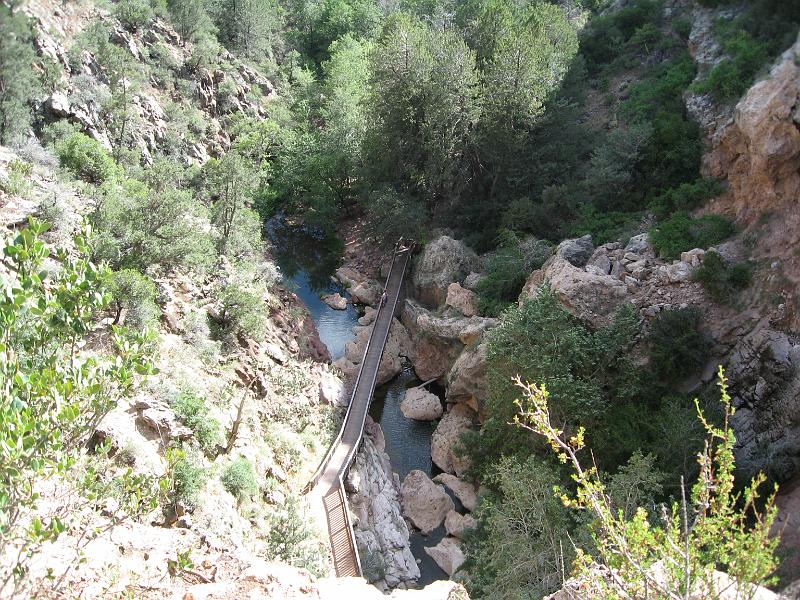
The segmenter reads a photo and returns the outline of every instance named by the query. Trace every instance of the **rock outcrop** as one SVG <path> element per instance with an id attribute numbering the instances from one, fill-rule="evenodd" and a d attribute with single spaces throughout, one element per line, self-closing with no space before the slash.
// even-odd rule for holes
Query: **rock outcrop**
<path id="1" fill-rule="evenodd" d="M 365 573 L 379 588 L 386 589 L 409 585 L 419 578 L 420 572 L 410 548 L 408 527 L 401 513 L 399 491 L 384 445 L 384 438 L 379 425 L 368 418 L 366 435 L 347 477 L 346 488 L 349 493 L 350 507 L 354 517 L 354 531 Z"/>
<path id="2" fill-rule="evenodd" d="M 416 296 L 422 303 L 434 307 L 444 304 L 446 300 L 449 286 L 452 282 L 462 283 L 467 276 L 474 271 L 480 271 L 480 259 L 475 253 L 463 243 L 448 236 L 441 236 L 427 244 L 418 260 L 413 272 L 413 280 Z"/>
<path id="3" fill-rule="evenodd" d="M 451 308 L 440 315 L 430 311 L 413 300 L 407 299 L 403 309 L 402 320 L 412 336 L 412 349 L 410 358 L 418 377 L 424 381 L 435 378 L 440 379 L 445 377 L 465 346 L 474 346 L 480 343 L 487 331 L 499 325 L 498 319 L 475 316 L 465 317 Z"/>
<path id="4" fill-rule="evenodd" d="M 594 247 L 591 235 L 585 235 L 580 238 L 563 240 L 558 246 L 556 250 L 555 255 L 565 260 L 574 266 L 579 267 L 584 267 L 591 257 L 594 250 Z"/>
<path id="5" fill-rule="evenodd" d="M 338 293 L 332 294 L 326 295 L 322 298 L 323 302 L 333 309 L 338 310 L 345 310 L 347 307 L 347 299 Z"/>
<path id="6" fill-rule="evenodd" d="M 453 282 L 448 287 L 447 295 L 445 304 L 457 310 L 462 314 L 467 317 L 475 316 L 478 312 L 477 301 L 477 295 L 472 291 L 461 286 L 458 282 Z"/>
<path id="7" fill-rule="evenodd" d="M 739 219 L 750 220 L 765 210 L 788 201 L 796 207 L 800 194 L 800 73 L 800 39 L 796 44 L 784 53 L 772 68 L 768 77 L 752 86 L 736 106 L 732 122 L 717 134 L 712 151 L 704 157 L 703 167 L 708 175 L 727 180 L 731 196 L 726 203 L 731 205 Z"/>
<path id="8" fill-rule="evenodd" d="M 474 413 L 470 408 L 462 404 L 451 405 L 450 410 L 445 414 L 437 426 L 431 438 L 431 454 L 433 462 L 446 473 L 462 476 L 469 466 L 468 459 L 457 455 L 453 449 L 460 443 L 460 436 L 471 429 L 474 418 Z"/>
<path id="9" fill-rule="evenodd" d="M 455 508 L 453 501 L 445 491 L 443 487 L 435 483 L 423 472 L 419 470 L 412 470 L 406 475 L 401 487 L 401 497 L 403 513 L 410 519 L 413 524 L 425 534 L 430 533 L 441 525 L 447 514 Z"/>
<path id="10" fill-rule="evenodd" d="M 470 515 L 462 515 L 455 511 L 451 511 L 445 518 L 445 528 L 448 534 L 460 540 L 466 531 L 477 528 L 477 521 Z"/>
<path id="11" fill-rule="evenodd" d="M 610 274 L 603 274 L 595 270 L 588 270 L 577 267 L 561 256 L 557 255 L 547 261 L 541 270 L 534 272 L 526 283 L 520 296 L 521 300 L 537 295 L 540 284 L 548 283 L 562 304 L 578 318 L 594 327 L 598 327 L 609 324 L 617 310 L 627 301 L 628 289 L 624 282 Z"/>
<path id="12" fill-rule="evenodd" d="M 732 383 L 731 394 L 736 411 L 731 420 L 737 440 L 736 453 L 737 467 L 750 476 L 762 470 L 779 482 L 785 482 L 800 471 L 800 345 L 794 344 L 786 334 L 768 329 L 758 329 L 739 341 L 729 359 L 726 372 Z"/>
<path id="13" fill-rule="evenodd" d="M 450 577 L 459 569 L 466 559 L 459 540 L 453 537 L 445 537 L 435 546 L 425 548 L 425 551 Z"/>
<path id="14" fill-rule="evenodd" d="M 441 401 L 439 397 L 421 387 L 407 389 L 400 407 L 402 414 L 407 418 L 422 421 L 432 421 L 440 418 L 443 413 L 443 409 Z"/>
<path id="15" fill-rule="evenodd" d="M 476 346 L 465 349 L 455 361 L 447 376 L 448 387 L 447 385 L 446 400 L 449 404 L 463 402 L 472 408 L 479 416 L 483 414 L 484 404 L 488 396 L 488 389 L 485 377 L 488 345 L 485 341 Z"/>

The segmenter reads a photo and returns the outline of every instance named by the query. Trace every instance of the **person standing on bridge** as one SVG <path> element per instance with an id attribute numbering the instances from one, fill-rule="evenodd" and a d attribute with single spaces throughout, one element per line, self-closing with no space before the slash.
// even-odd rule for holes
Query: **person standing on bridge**
<path id="1" fill-rule="evenodd" d="M 380 302 L 380 306 L 382 309 L 385 305 L 387 300 L 387 293 L 385 287 L 384 289 L 381 298 Z"/>

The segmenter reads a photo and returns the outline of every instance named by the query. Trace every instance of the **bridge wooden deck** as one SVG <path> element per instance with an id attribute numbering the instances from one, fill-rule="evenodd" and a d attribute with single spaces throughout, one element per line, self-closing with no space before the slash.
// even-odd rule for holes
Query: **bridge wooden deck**
<path id="1" fill-rule="evenodd" d="M 344 421 L 337 437 L 314 477 L 309 484 L 306 491 L 312 491 L 312 501 L 322 503 L 326 515 L 335 570 L 338 577 L 361 576 L 361 568 L 349 515 L 342 479 L 354 458 L 362 438 L 367 413 L 372 399 L 380 363 L 400 294 L 405 273 L 411 252 L 411 248 L 395 248 L 391 268 L 386 283 L 387 299 L 385 305 L 379 308 L 364 354 Z"/>

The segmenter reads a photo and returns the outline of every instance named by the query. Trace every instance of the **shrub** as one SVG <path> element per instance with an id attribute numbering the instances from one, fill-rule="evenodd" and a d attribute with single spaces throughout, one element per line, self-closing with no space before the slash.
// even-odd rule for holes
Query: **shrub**
<path id="1" fill-rule="evenodd" d="M 107 269 L 91 261 L 87 237 L 79 234 L 71 245 L 52 252 L 55 270 L 44 261 L 52 254 L 40 238 L 48 227 L 32 219 L 28 227 L 1 240 L 0 249 L 5 269 L 0 304 L 0 456 L 0 555 L 6 557 L 0 564 L 0 597 L 17 597 L 14 590 L 25 583 L 26 566 L 43 543 L 54 541 L 64 530 L 75 504 L 40 503 L 36 489 L 57 479 L 75 479 L 82 456 L 99 420 L 122 398 L 133 396 L 138 380 L 134 375 L 152 373 L 152 365 L 145 349 L 148 338 L 120 330 L 112 332 L 112 349 L 108 355 L 73 351 L 97 325 L 93 317 L 108 307 Z M 94 495 L 91 505 L 103 506 L 102 495 Z"/>
<path id="2" fill-rule="evenodd" d="M 165 184 L 175 179 L 164 179 L 164 189 L 154 189 L 137 180 L 126 179 L 117 184 L 105 185 L 93 219 L 97 234 L 96 255 L 116 268 L 135 268 L 141 272 L 154 263 L 167 268 L 184 267 L 203 272 L 211 266 L 215 253 L 210 235 L 206 230 L 208 221 L 204 208 L 192 197 L 191 193 Z M 172 177 L 171 173 L 165 173 L 165 177 Z"/>
<path id="3" fill-rule="evenodd" d="M 699 207 L 707 200 L 720 194 L 725 190 L 718 180 L 711 178 L 700 178 L 690 183 L 684 183 L 677 187 L 666 190 L 656 197 L 650 206 L 660 217 L 665 217 L 676 211 L 688 211 Z"/>
<path id="4" fill-rule="evenodd" d="M 121 172 L 111 155 L 100 143 L 84 134 L 79 132 L 74 132 L 55 142 L 55 149 L 62 166 L 68 168 L 76 175 L 93 183 L 102 183 L 120 176 Z"/>
<path id="5" fill-rule="evenodd" d="M 697 83 L 694 87 L 695 91 L 711 93 L 718 101 L 728 101 L 737 99 L 749 88 L 758 70 L 764 65 L 768 58 L 767 45 L 752 38 L 747 32 L 739 31 L 723 42 L 723 48 L 730 58 L 725 59 L 713 67 L 705 79 Z"/>
<path id="6" fill-rule="evenodd" d="M 0 189 L 11 195 L 26 196 L 31 190 L 30 178 L 32 174 L 32 164 L 15 159 L 8 164 L 8 175 L 4 178 L 0 178 Z"/>
<path id="7" fill-rule="evenodd" d="M 749 286 L 752 275 L 752 266 L 749 262 L 738 263 L 728 267 L 721 255 L 715 252 L 708 252 L 705 256 L 703 262 L 693 273 L 693 279 L 701 283 L 712 298 L 718 302 L 730 302 L 735 292 Z"/>
<path id="8" fill-rule="evenodd" d="M 168 466 L 168 474 L 170 483 L 169 498 L 170 502 L 183 504 L 189 512 L 194 510 L 198 503 L 198 496 L 205 486 L 207 479 L 207 473 L 200 463 L 199 458 L 183 448 L 168 448 L 166 455 Z"/>
<path id="9" fill-rule="evenodd" d="M 126 269 L 112 273 L 109 286 L 116 312 L 114 323 L 118 323 L 122 315 L 123 311 L 127 311 L 125 323 L 137 330 L 142 330 L 155 324 L 159 311 L 155 303 L 156 289 L 152 281 L 147 277 L 132 269 Z"/>
<path id="10" fill-rule="evenodd" d="M 692 218 L 685 212 L 678 212 L 668 219 L 662 222 L 655 228 L 650 231 L 650 238 L 654 246 L 663 258 L 670 260 L 678 259 L 681 253 L 696 248 L 707 248 L 720 242 L 731 236 L 735 231 L 735 227 L 732 221 L 724 217 L 713 214 L 708 214 L 696 219 Z"/>
<path id="11" fill-rule="evenodd" d="M 54 170 L 60 165 L 58 159 L 50 149 L 43 147 L 39 140 L 34 137 L 30 137 L 17 147 L 16 151 L 19 156 L 26 161 Z"/>
<path id="12" fill-rule="evenodd" d="M 208 456 L 216 455 L 217 447 L 222 441 L 222 435 L 220 423 L 211 415 L 205 399 L 189 391 L 182 391 L 171 402 L 172 409 L 185 425 L 193 430 L 196 439 L 201 448 Z"/>
<path id="13" fill-rule="evenodd" d="M 671 382 L 679 380 L 695 373 L 704 366 L 708 358 L 710 345 L 708 341 L 700 331 L 702 316 L 699 310 L 691 308 L 662 311 L 653 322 L 648 337 L 650 348 L 650 367 L 661 381 Z"/>
<path id="14" fill-rule="evenodd" d="M 252 498 L 258 491 L 258 485 L 255 472 L 252 464 L 247 458 L 239 456 L 226 467 L 221 477 L 221 481 L 226 490 L 234 496 L 240 502 Z"/>
<path id="15" fill-rule="evenodd" d="M 153 8 L 149 0 L 118 0 L 114 7 L 113 15 L 127 28 L 133 30 L 139 29 L 149 24 L 155 16 Z"/>
<path id="16" fill-rule="evenodd" d="M 266 307 L 262 298 L 263 292 L 251 283 L 232 281 L 225 284 L 216 294 L 216 298 L 221 305 L 221 324 L 226 335 L 236 335 L 241 334 L 256 340 L 261 339 L 264 334 L 266 323 L 264 312 Z"/>
<path id="17" fill-rule="evenodd" d="M 550 245 L 540 240 L 530 239 L 522 244 L 512 232 L 505 230 L 500 233 L 498 240 L 498 250 L 488 258 L 486 276 L 478 283 L 479 307 L 484 314 L 497 315 L 512 302 L 516 300 L 527 277 L 532 270 L 539 268 L 550 255 Z"/>
<path id="18" fill-rule="evenodd" d="M 721 366 L 719 380 L 724 416 L 721 427 L 714 426 L 698 407 L 698 416 L 706 432 L 707 444 L 697 457 L 699 474 L 687 498 L 685 485 L 680 483 L 681 500 L 654 511 L 643 505 L 629 512 L 630 516 L 616 510 L 609 490 L 596 465 L 582 465 L 577 453 L 585 447 L 585 433 L 582 427 L 565 435 L 558 425 L 553 425 L 549 411 L 547 390 L 535 384 L 519 384 L 524 398 L 516 402 L 519 410 L 515 423 L 543 438 L 562 463 L 570 465 L 577 492 L 556 491 L 567 506 L 589 512 L 595 546 L 588 552 L 580 552 L 573 566 L 575 573 L 584 584 L 582 592 L 586 597 L 609 598 L 680 598 L 695 594 L 715 598 L 725 589 L 737 595 L 752 595 L 753 585 L 771 585 L 778 562 L 775 553 L 781 537 L 770 533 L 777 515 L 774 489 L 761 499 L 761 488 L 767 478 L 762 474 L 747 482 L 742 490 L 734 481 L 736 439 L 730 424 L 734 412 Z M 723 584 L 714 575 L 715 570 L 725 571 L 731 581 Z M 597 576 L 599 563 L 606 572 L 614 571 L 615 577 Z"/>

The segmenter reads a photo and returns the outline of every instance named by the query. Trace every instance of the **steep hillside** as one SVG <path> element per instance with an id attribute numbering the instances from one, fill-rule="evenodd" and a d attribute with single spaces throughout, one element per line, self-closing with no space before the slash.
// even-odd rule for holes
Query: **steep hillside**
<path id="1" fill-rule="evenodd" d="M 0 560 L 0 597 L 273 598 L 409 597 L 432 598 L 772 598 L 797 588 L 800 512 L 800 254 L 800 4 L 776 0 L 447 0 L 387 2 L 368 0 L 0 0 Z M 328 531 L 341 525 L 303 492 L 336 435 L 374 327 L 396 240 L 416 251 L 398 306 L 377 370 L 377 392 L 355 460 L 342 479 L 364 579 L 334 578 Z"/>

